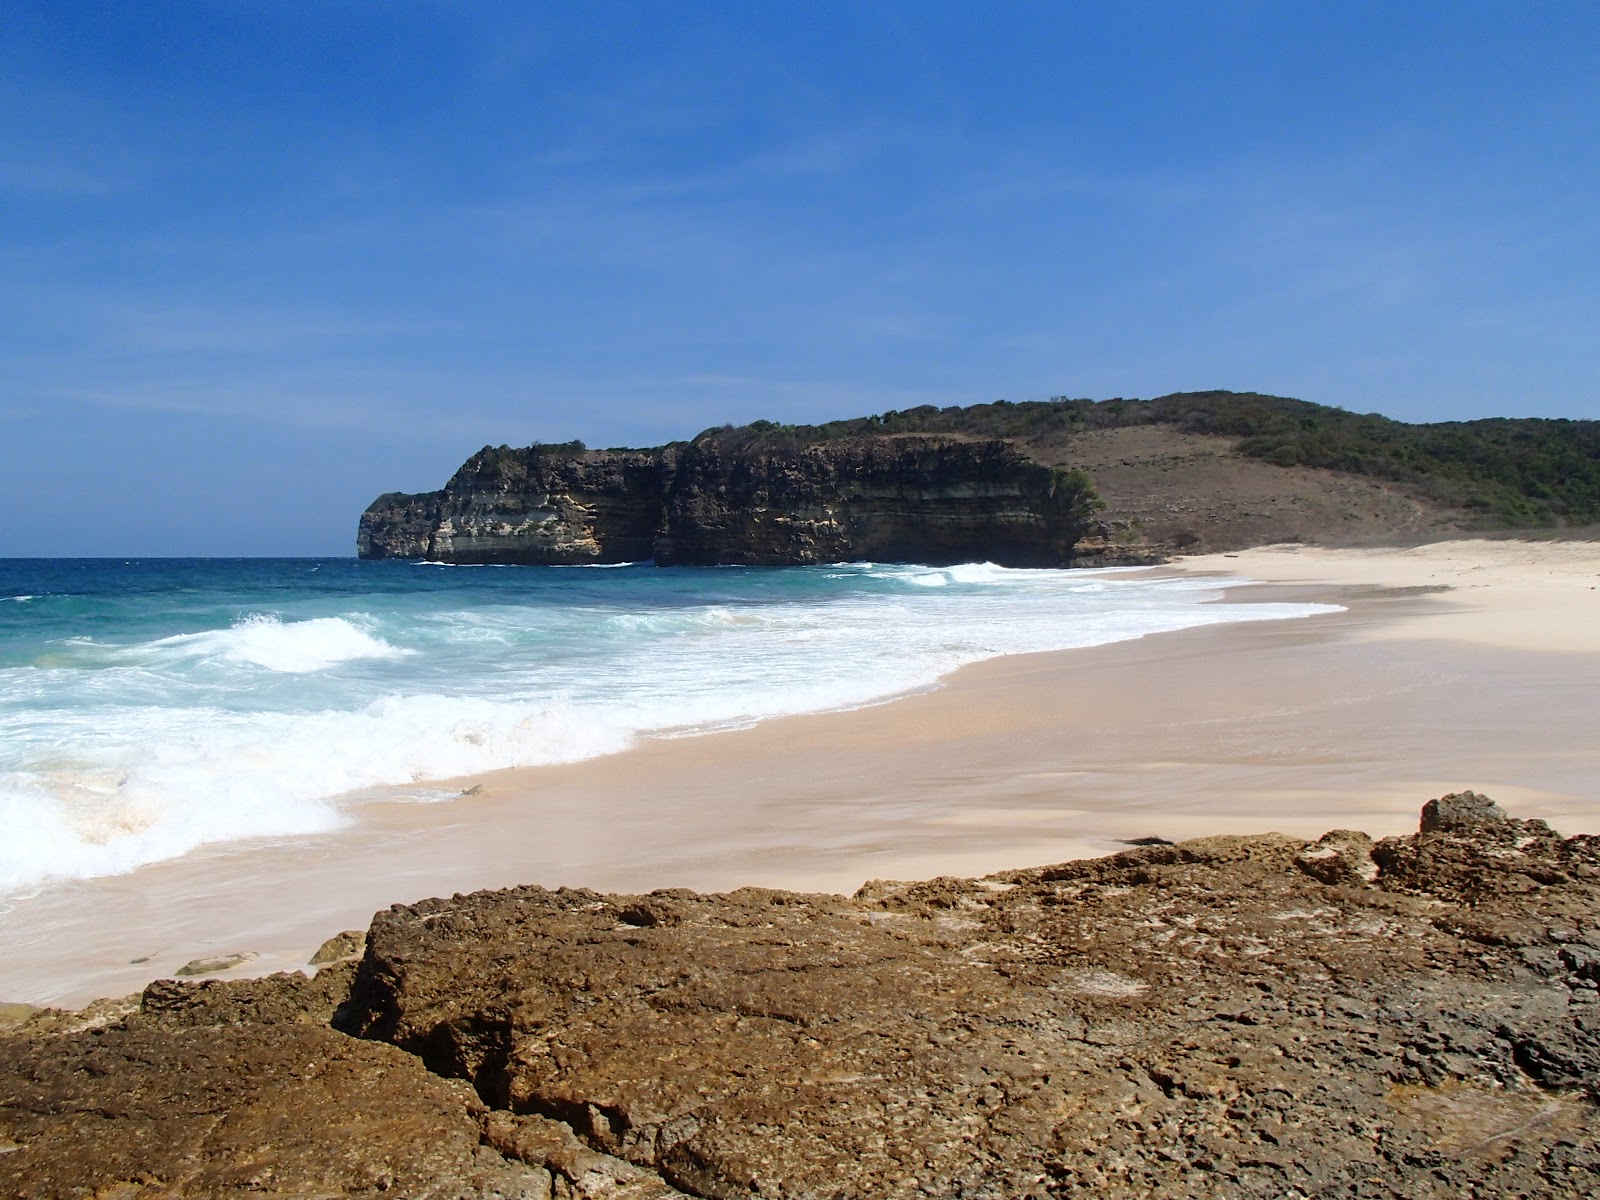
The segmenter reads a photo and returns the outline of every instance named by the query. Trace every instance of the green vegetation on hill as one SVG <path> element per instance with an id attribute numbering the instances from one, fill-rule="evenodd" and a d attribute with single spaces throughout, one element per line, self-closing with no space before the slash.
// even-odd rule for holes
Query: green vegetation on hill
<path id="1" fill-rule="evenodd" d="M 696 438 L 735 452 L 773 452 L 813 442 L 886 434 L 944 433 L 1010 439 L 1034 448 L 1064 447 L 1080 432 L 1140 425 L 1170 425 L 1186 432 L 1238 438 L 1238 453 L 1280 465 L 1324 468 L 1402 483 L 1439 502 L 1479 513 L 1486 523 L 1526 527 L 1600 522 L 1600 421 L 1525 418 L 1413 424 L 1292 399 L 1255 394 L 1213 391 L 1177 394 L 1151 399 L 1069 399 L 942 408 L 927 406 L 811 426 L 782 425 L 767 421 L 706 431 Z"/>

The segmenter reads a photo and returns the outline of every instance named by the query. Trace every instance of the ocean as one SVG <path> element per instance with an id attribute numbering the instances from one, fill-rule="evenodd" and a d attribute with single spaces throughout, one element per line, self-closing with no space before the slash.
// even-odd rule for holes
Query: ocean
<path id="1" fill-rule="evenodd" d="M 1327 605 L 1224 602 L 1220 582 L 1133 570 L 1006 570 L 986 563 L 941 568 L 863 563 L 797 568 L 480 568 L 342 559 L 0 560 L 0 899 L 14 901 L 60 881 L 120 873 L 212 844 L 320 833 L 358 820 L 361 804 L 375 799 L 444 802 L 460 793 L 436 782 L 501 768 L 575 761 L 622 751 L 645 736 L 692 736 L 784 715 L 854 708 L 931 687 L 959 666 L 994 656 L 1082 647 L 1219 622 L 1296 618 L 1333 610 Z"/>

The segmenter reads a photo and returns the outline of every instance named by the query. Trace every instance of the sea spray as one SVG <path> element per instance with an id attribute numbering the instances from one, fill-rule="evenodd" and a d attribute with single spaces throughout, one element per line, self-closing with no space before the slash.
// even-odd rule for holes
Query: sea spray
<path id="1" fill-rule="evenodd" d="M 210 844 L 318 833 L 354 819 L 359 800 L 403 788 L 413 796 L 441 795 L 417 784 L 496 769 L 574 761 L 622 751 L 643 736 L 685 736 L 789 714 L 846 709 L 929 687 L 963 664 L 999 655 L 1082 647 L 1199 625 L 1310 616 L 1328 606 L 1223 602 L 1220 582 L 1131 571 L 1007 570 L 983 563 L 940 568 L 863 563 L 787 569 L 536 568 L 477 571 L 407 563 L 322 560 L 0 562 L 0 593 L 31 599 L 0 607 L 0 897 L 21 895 L 55 880 L 123 872 Z"/>

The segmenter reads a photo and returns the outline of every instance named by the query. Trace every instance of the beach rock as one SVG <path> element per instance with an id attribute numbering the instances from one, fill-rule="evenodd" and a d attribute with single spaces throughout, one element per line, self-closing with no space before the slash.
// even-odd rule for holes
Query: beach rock
<path id="1" fill-rule="evenodd" d="M 1371 855 L 1374 842 L 1367 834 L 1358 831 L 1336 830 L 1323 835 L 1314 845 L 1300 852 L 1296 859 L 1297 867 L 1324 883 L 1358 885 L 1372 882 L 1377 877 L 1378 868 Z"/>
<path id="2" fill-rule="evenodd" d="M 1421 833 L 1460 832 L 1476 825 L 1506 821 L 1508 815 L 1488 797 L 1469 791 L 1460 793 L 1452 793 L 1430 801 L 1423 808 L 1420 829 Z"/>
<path id="3" fill-rule="evenodd" d="M 1204 839 L 972 880 L 874 881 L 849 899 L 752 888 L 710 897 L 676 889 L 636 897 L 527 887 L 401 905 L 375 916 L 360 965 L 257 981 L 154 984 L 121 1027 L 67 1036 L 0 1035 L 0 1142 L 0 1188 L 31 1196 L 88 1194 L 143 1180 L 152 1194 L 214 1195 L 247 1188 L 280 1194 L 509 1195 L 655 1200 L 673 1197 L 1330 1197 L 1589 1196 L 1600 1182 L 1600 839 L 1559 837 L 1540 821 L 1452 819 L 1453 805 L 1433 805 L 1426 832 L 1378 842 L 1341 830 L 1312 843 L 1280 836 Z"/>
<path id="4" fill-rule="evenodd" d="M 64 1033 L 80 1033 L 116 1025 L 138 1010 L 140 997 L 136 994 L 124 997 L 99 999 L 78 1010 L 20 1004 L 0 1005 L 0 1035 L 9 1034 L 28 1036 Z"/>
<path id="5" fill-rule="evenodd" d="M 257 979 L 200 981 L 156 980 L 146 988 L 129 1023 L 142 1027 L 182 1028 L 227 1025 L 329 1024 L 339 1006 L 347 999 L 354 972 L 353 962 L 333 964 L 311 976 L 295 973 L 279 973 Z"/>
<path id="6" fill-rule="evenodd" d="M 21 1003 L 4 1002 L 0 1004 L 0 1030 L 12 1029 L 21 1026 L 43 1010 L 40 1006 Z"/>
<path id="7" fill-rule="evenodd" d="M 191 977 L 224 972 L 251 961 L 259 956 L 253 952 L 239 952 L 221 956 L 194 959 L 177 968 L 173 975 L 179 977 Z"/>
<path id="8" fill-rule="evenodd" d="M 359 958 L 364 951 L 365 943 L 365 932 L 361 930 L 346 930 L 323 942 L 309 960 L 309 965 L 317 966 Z"/>
<path id="9" fill-rule="evenodd" d="M 548 1172 L 506 1159 L 483 1143 L 482 1106 L 467 1086 L 431 1075 L 411 1056 L 387 1046 L 358 1042 L 321 1027 L 280 1024 L 256 1027 L 110 1029 L 77 1037 L 0 1038 L 0 1144 L 0 1194 L 22 1198 L 91 1197 L 353 1196 L 457 1197 L 550 1195 Z"/>
<path id="10" fill-rule="evenodd" d="M 1425 894 L 1481 908 L 1506 907 L 1526 909 L 1522 897 L 1577 880 L 1596 879 L 1595 839 L 1584 837 L 1563 839 L 1542 820 L 1511 820 L 1485 797 L 1467 793 L 1433 800 L 1425 810 L 1421 831 L 1414 837 L 1383 839 L 1372 848 L 1371 856 L 1378 867 L 1377 881 L 1381 887 Z"/>
<path id="11" fill-rule="evenodd" d="M 632 898 L 524 887 L 397 908 L 376 918 L 343 1027 L 412 1050 L 437 1073 L 469 1079 L 493 1109 L 559 1123 L 588 1150 L 623 1160 L 682 1192 L 704 1196 L 1119 1195 L 1580 1195 L 1600 1178 L 1594 1086 L 1600 1066 L 1590 982 L 1600 956 L 1576 935 L 1596 931 L 1596 891 L 1567 868 L 1595 857 L 1587 839 L 1536 838 L 1538 823 L 1509 823 L 1518 857 L 1476 856 L 1478 898 L 1511 897 L 1530 924 L 1490 943 L 1451 925 L 1481 908 L 1455 908 L 1460 860 L 1478 848 L 1453 826 L 1402 840 L 1410 867 L 1383 875 L 1366 836 L 1342 830 L 1310 845 L 1289 837 L 1213 838 L 981 880 L 877 881 L 849 900 L 750 889 L 712 898 L 679 892 Z M 1530 895 L 1517 881 L 1559 862 L 1563 878 Z M 1545 974 L 1528 967 L 1527 951 L 1551 951 Z"/>
<path id="12" fill-rule="evenodd" d="M 554 1194 L 574 1200 L 682 1200 L 684 1194 L 664 1183 L 657 1174 L 637 1167 L 623 1159 L 595 1151 L 575 1135 L 571 1127 L 559 1121 L 533 1115 L 519 1115 L 494 1110 L 485 1119 L 485 1142 L 508 1159 L 541 1166 L 550 1173 Z"/>

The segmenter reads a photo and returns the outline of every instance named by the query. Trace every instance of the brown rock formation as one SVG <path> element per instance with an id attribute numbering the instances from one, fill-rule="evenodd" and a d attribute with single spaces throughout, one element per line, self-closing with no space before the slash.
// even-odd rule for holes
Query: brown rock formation
<path id="1" fill-rule="evenodd" d="M 0 1190 L 21 1195 L 304 1194 L 829 1197 L 1594 1195 L 1600 1175 L 1600 838 L 1561 839 L 1540 822 L 1507 820 L 1471 794 L 1432 804 L 1426 832 L 1376 843 L 1344 830 L 1311 844 L 1283 837 L 1215 838 L 981 879 L 869 884 L 853 899 L 748 889 L 720 897 L 673 891 L 630 897 L 528 887 L 397 907 L 375 917 L 353 985 L 345 965 L 312 979 L 156 985 L 121 1027 L 69 1036 L 0 1036 Z"/>
<path id="2" fill-rule="evenodd" d="M 809 443 L 728 441 L 713 436 L 658 451 L 579 451 L 568 447 L 484 448 L 438 493 L 381 496 L 362 516 L 357 548 L 363 558 L 405 558 L 462 563 L 583 564 L 653 560 L 662 565 L 792 565 L 864 559 L 949 563 L 981 558 L 1016 566 L 1070 565 L 1076 542 L 1092 524 L 1094 509 L 1086 479 L 1041 465 L 1002 441 L 898 436 Z"/>

